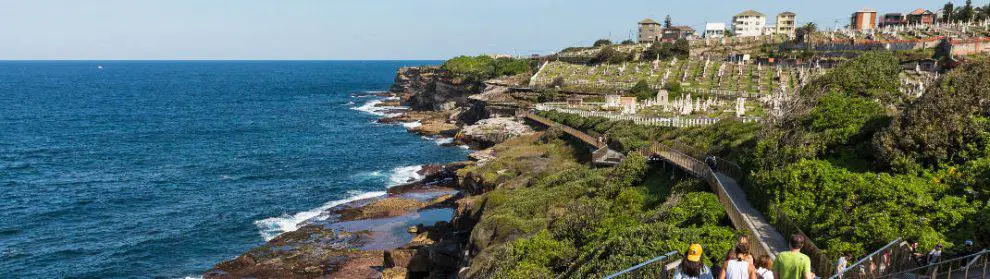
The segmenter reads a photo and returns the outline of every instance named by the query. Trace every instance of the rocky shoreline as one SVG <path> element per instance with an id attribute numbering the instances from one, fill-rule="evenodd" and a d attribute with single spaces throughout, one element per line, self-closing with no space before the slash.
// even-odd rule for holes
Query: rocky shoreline
<path id="1" fill-rule="evenodd" d="M 319 220 L 310 220 L 293 231 L 284 233 L 234 259 L 217 264 L 204 274 L 204 278 L 282 277 L 305 278 L 454 278 L 466 264 L 466 248 L 471 231 L 480 215 L 472 196 L 484 193 L 487 189 L 473 175 L 459 176 L 457 171 L 476 162 L 463 161 L 439 165 L 426 165 L 417 173 L 424 179 L 389 188 L 386 196 L 353 201 L 330 208 L 321 213 Z M 487 148 L 513 137 L 533 133 L 531 129 L 511 118 L 498 115 L 506 108 L 486 109 L 484 98 L 476 96 L 491 96 L 502 91 L 475 84 L 460 84 L 435 67 L 400 68 L 390 92 L 368 93 L 355 97 L 376 97 L 367 109 L 382 116 L 377 122 L 385 124 L 401 124 L 410 132 L 436 141 L 442 146 L 461 146 L 480 151 L 468 157 L 475 160 L 494 156 Z M 501 96 L 500 103 L 504 104 L 507 97 Z"/>

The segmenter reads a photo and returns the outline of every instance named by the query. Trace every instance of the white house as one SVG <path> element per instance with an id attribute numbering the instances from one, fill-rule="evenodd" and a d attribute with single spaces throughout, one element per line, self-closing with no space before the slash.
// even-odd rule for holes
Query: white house
<path id="1" fill-rule="evenodd" d="M 726 23 L 706 23 L 706 25 L 703 36 L 706 38 L 720 38 L 724 37 L 726 28 Z"/>
<path id="2" fill-rule="evenodd" d="M 764 35 L 766 23 L 766 16 L 763 14 L 752 10 L 748 10 L 738 14 L 733 17 L 732 26 L 734 35 L 738 37 L 746 37 L 759 36 Z"/>

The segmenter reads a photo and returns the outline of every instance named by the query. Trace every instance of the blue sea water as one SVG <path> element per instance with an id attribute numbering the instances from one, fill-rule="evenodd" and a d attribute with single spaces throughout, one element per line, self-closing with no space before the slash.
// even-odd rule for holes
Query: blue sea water
<path id="1" fill-rule="evenodd" d="M 377 116 L 369 113 L 371 97 L 354 97 L 354 93 L 388 89 L 399 66 L 433 64 L 437 61 L 227 62 L 74 62 L 0 62 L 0 277 L 165 278 L 196 276 L 218 262 L 235 257 L 334 202 L 356 196 L 371 196 L 411 176 L 417 165 L 462 160 L 465 150 L 441 146 L 405 131 L 402 126 L 372 123 Z"/>

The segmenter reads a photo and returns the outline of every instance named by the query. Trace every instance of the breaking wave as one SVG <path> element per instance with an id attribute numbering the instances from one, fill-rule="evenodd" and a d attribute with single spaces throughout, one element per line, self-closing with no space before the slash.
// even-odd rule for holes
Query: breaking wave
<path id="1" fill-rule="evenodd" d="M 384 196 L 388 193 L 384 191 L 367 192 L 349 191 L 347 193 L 350 197 L 343 199 L 328 202 L 316 208 L 292 214 L 284 214 L 280 216 L 267 218 L 255 221 L 254 223 L 259 229 L 259 233 L 267 242 L 283 233 L 294 231 L 310 220 L 325 220 L 327 216 L 321 214 L 325 211 L 340 205 L 356 201 Z M 415 166 L 405 166 L 392 169 L 385 182 L 387 187 L 395 186 L 424 179 L 424 176 L 418 173 L 423 168 L 420 164 Z M 359 180 L 376 179 L 385 178 L 381 171 L 374 171 L 357 175 L 353 178 Z"/>

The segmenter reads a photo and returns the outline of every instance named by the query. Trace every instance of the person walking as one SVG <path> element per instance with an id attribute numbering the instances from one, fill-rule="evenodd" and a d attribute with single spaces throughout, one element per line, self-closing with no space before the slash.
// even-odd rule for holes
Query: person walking
<path id="1" fill-rule="evenodd" d="M 757 266 L 756 273 L 759 279 L 774 279 L 774 275 L 772 270 L 773 262 L 770 256 L 766 255 L 761 255 L 757 261 Z"/>
<path id="2" fill-rule="evenodd" d="M 737 256 L 743 259 L 749 263 L 755 266 L 755 260 L 753 256 L 749 251 L 749 247 L 748 236 L 742 235 L 738 238 L 738 242 L 736 248 Z"/>
<path id="3" fill-rule="evenodd" d="M 848 262 L 852 257 L 851 258 L 851 254 L 852 253 L 846 252 L 838 259 L 836 267 L 836 273 L 840 279 L 843 277 L 843 272 L 848 266 Z"/>
<path id="4" fill-rule="evenodd" d="M 739 251 L 739 247 L 745 247 L 743 246 L 737 246 L 737 249 L 729 251 L 726 260 L 723 265 L 724 269 L 718 279 L 757 279 L 755 267 L 740 256 L 741 255 L 749 252 L 747 251 Z"/>
<path id="5" fill-rule="evenodd" d="M 708 266 L 706 266 L 702 263 L 701 258 L 703 254 L 703 250 L 700 244 L 691 244 L 684 256 L 684 259 L 676 269 L 674 275 L 674 279 L 713 279 L 712 273 Z"/>
<path id="6" fill-rule="evenodd" d="M 800 252 L 803 247 L 806 240 L 804 236 L 799 234 L 795 234 L 790 237 L 789 246 L 790 250 L 778 254 L 772 265 L 772 269 L 777 279 L 814 279 L 814 274 L 811 269 L 810 260 L 808 256 Z"/>
<path id="7" fill-rule="evenodd" d="M 942 251 L 943 245 L 940 243 L 935 246 L 933 250 L 930 251 L 927 255 L 927 259 L 928 265 L 932 265 L 938 262 L 938 261 L 942 254 Z"/>

